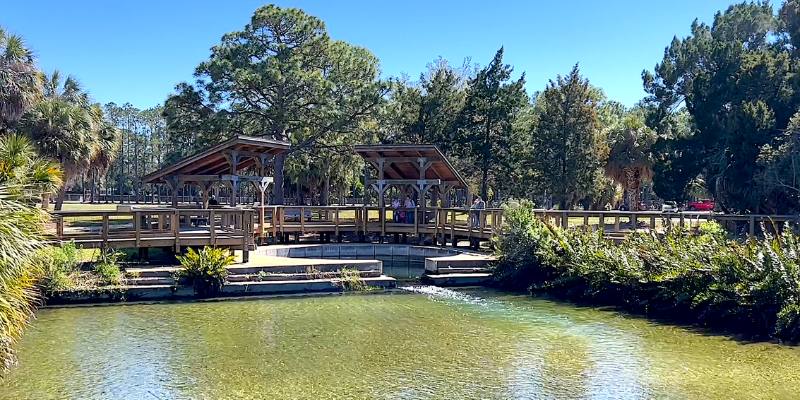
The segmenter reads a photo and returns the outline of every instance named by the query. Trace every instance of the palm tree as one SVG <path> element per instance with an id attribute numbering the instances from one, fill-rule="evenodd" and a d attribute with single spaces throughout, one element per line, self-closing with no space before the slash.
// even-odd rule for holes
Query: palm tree
<path id="1" fill-rule="evenodd" d="M 0 184 L 7 188 L 8 192 L 17 193 L 19 200 L 24 200 L 31 203 L 41 197 L 43 209 L 47 207 L 50 196 L 58 190 L 63 184 L 62 173 L 59 165 L 49 160 L 40 157 L 37 153 L 35 147 L 28 137 L 19 134 L 11 133 L 0 138 Z"/>
<path id="2" fill-rule="evenodd" d="M 26 48 L 21 37 L 7 34 L 0 26 L 0 132 L 8 130 L 10 126 L 17 122 L 27 110 L 31 108 L 41 97 L 42 91 L 42 75 L 36 68 L 32 52 Z"/>
<path id="3" fill-rule="evenodd" d="M 652 168 L 653 162 L 652 155 L 650 150 L 656 139 L 655 133 L 645 125 L 642 118 L 638 115 L 631 113 L 623 117 L 618 126 L 611 130 L 609 136 L 609 154 L 605 169 L 606 175 L 623 187 L 626 199 L 631 211 L 639 210 L 642 183 L 651 180 L 653 175 Z"/>
<path id="4" fill-rule="evenodd" d="M 23 329 L 31 319 L 38 297 L 35 287 L 38 271 L 34 255 L 42 244 L 42 232 L 46 214 L 34 208 L 31 200 L 45 193 L 52 193 L 60 184 L 60 171 L 54 163 L 42 159 L 36 154 L 34 146 L 27 137 L 15 133 L 0 137 L 0 371 L 9 367 L 14 362 L 13 344 L 20 338 Z"/>
<path id="5" fill-rule="evenodd" d="M 122 132 L 105 120 L 102 108 L 96 104 L 91 107 L 91 111 L 92 118 L 95 128 L 97 143 L 97 150 L 94 155 L 89 164 L 89 172 L 91 175 L 92 188 L 91 193 L 93 201 L 96 188 L 96 180 L 107 173 L 111 165 L 118 156 L 122 139 Z"/>
<path id="6" fill-rule="evenodd" d="M 62 81 L 60 73 L 57 71 L 45 78 L 44 91 L 45 98 L 34 107 L 23 119 L 23 127 L 37 143 L 42 154 L 60 162 L 64 173 L 64 184 L 58 192 L 55 208 L 61 210 L 67 185 L 91 169 L 101 174 L 105 172 L 115 156 L 120 138 L 116 129 L 105 121 L 102 110 L 98 105 L 92 103 L 75 78 L 69 77 Z"/>

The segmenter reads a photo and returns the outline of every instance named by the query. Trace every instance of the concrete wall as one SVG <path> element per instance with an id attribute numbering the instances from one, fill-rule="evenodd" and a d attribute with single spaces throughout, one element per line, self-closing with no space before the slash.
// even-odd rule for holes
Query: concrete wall
<path id="1" fill-rule="evenodd" d="M 353 259 L 366 260 L 379 260 L 383 262 L 383 273 L 388 276 L 399 278 L 417 278 L 423 275 L 425 271 L 425 259 L 431 257 L 441 257 L 457 255 L 463 253 L 457 249 L 422 246 L 382 244 L 335 243 L 337 244 L 318 244 L 275 246 L 260 247 L 257 251 L 262 254 L 269 256 L 300 258 Z"/>

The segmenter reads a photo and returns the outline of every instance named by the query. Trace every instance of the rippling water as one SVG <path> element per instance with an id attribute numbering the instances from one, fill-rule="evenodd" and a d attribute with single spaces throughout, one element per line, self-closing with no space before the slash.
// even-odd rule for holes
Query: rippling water
<path id="1" fill-rule="evenodd" d="M 405 292 L 382 295 L 353 295 L 214 302 L 44 309 L 19 348 L 20 364 L 0 384 L 0 399 L 474 399 L 663 399 L 796 398 L 800 390 L 800 349 L 764 343 L 746 344 L 605 311 L 577 307 L 493 291 L 457 291 L 425 286 L 405 288 Z"/>

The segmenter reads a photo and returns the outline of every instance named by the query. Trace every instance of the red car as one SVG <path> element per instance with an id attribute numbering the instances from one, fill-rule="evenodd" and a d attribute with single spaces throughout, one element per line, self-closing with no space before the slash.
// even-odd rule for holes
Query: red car
<path id="1" fill-rule="evenodd" d="M 715 201 L 707 199 L 695 201 L 688 202 L 686 210 L 690 211 L 713 211 L 715 207 Z"/>

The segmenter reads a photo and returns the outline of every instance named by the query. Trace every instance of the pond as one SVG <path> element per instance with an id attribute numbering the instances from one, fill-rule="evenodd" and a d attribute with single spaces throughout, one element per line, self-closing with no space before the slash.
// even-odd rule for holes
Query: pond
<path id="1" fill-rule="evenodd" d="M 743 343 L 607 311 L 580 307 L 489 290 L 456 291 L 421 286 L 413 291 L 385 294 L 351 295 L 49 309 L 42 310 L 19 348 L 19 363 L 0 385 L 0 399 L 462 399 L 553 398 L 630 399 L 663 399 L 794 398 L 800 388 L 800 348 L 764 343 Z"/>

